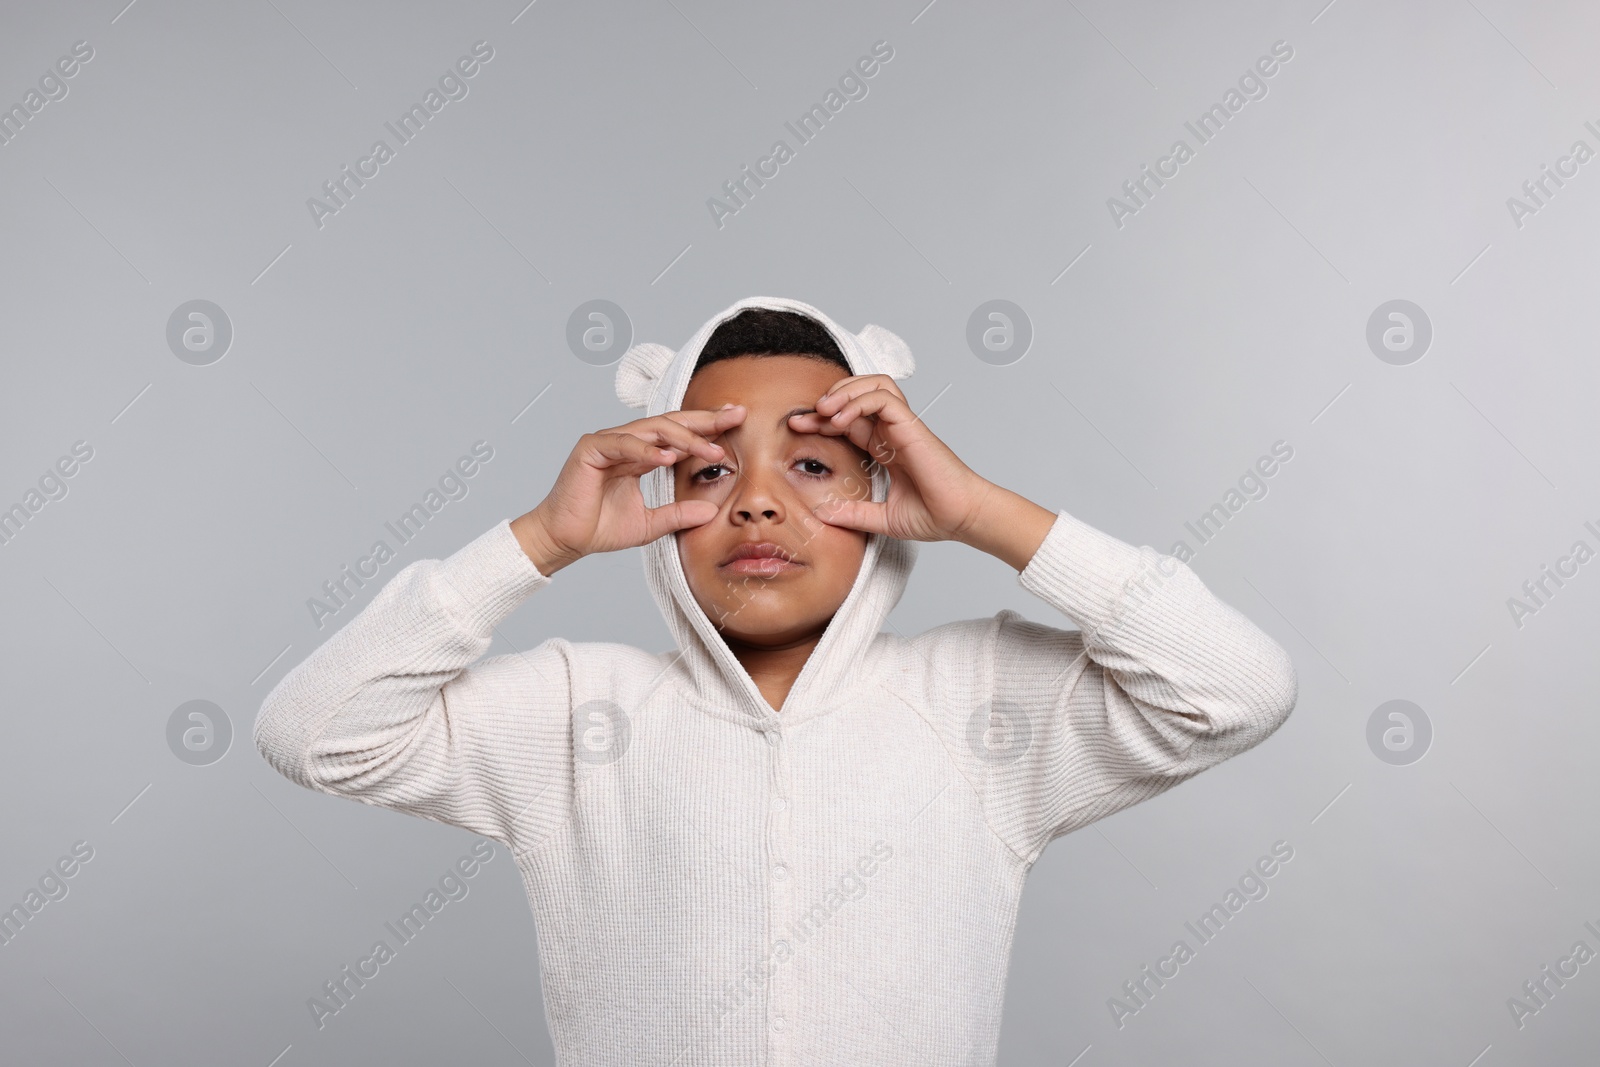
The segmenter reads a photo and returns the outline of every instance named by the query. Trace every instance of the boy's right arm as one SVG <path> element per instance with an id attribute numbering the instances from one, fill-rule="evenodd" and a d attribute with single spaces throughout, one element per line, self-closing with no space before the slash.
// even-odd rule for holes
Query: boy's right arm
<path id="1" fill-rule="evenodd" d="M 279 682 L 262 706 L 254 727 L 255 746 L 275 769 L 302 786 L 467 829 L 520 850 L 559 826 L 566 816 L 570 778 L 571 646 L 551 638 L 525 653 L 478 661 L 492 642 L 494 627 L 551 578 L 540 572 L 505 521 L 444 560 L 417 560 L 395 575 L 363 610 Z"/>
<path id="2" fill-rule="evenodd" d="M 537 844 L 562 825 L 571 809 L 573 646 L 555 637 L 524 653 L 477 662 L 491 644 L 495 627 L 559 569 L 588 554 L 636 546 L 714 517 L 717 507 L 703 500 L 646 508 L 638 485 L 641 474 L 695 455 L 715 461 L 723 451 L 707 438 L 743 421 L 743 408 L 665 413 L 581 437 L 544 502 L 520 518 L 499 524 L 445 560 L 419 560 L 396 574 L 361 612 L 280 681 L 264 702 L 253 729 L 256 747 L 276 770 L 305 787 L 465 828 L 519 851 Z"/>

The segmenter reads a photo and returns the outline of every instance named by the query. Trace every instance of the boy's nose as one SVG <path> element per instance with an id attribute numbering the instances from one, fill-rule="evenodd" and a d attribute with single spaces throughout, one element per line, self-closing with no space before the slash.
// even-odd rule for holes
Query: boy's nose
<path id="1" fill-rule="evenodd" d="M 737 496 L 733 503 L 732 512 L 736 522 L 743 525 L 760 519 L 771 522 L 782 522 L 786 513 L 785 507 L 779 495 L 766 487 L 764 477 L 760 475 L 742 477 L 737 490 Z"/>
<path id="2" fill-rule="evenodd" d="M 754 521 L 758 518 L 773 522 L 781 521 L 784 514 L 784 507 L 774 498 L 755 494 L 738 502 L 732 511 L 737 519 L 745 523 Z"/>

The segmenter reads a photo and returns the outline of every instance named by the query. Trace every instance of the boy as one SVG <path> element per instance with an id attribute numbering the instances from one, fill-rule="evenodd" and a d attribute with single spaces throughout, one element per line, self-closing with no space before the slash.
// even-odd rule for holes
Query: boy
<path id="1" fill-rule="evenodd" d="M 1050 840 L 1153 796 L 1266 739 L 1292 712 L 1298 684 L 1286 652 L 1171 557 L 1128 544 L 980 478 L 913 415 L 895 382 L 913 369 L 905 343 L 877 326 L 853 335 L 799 301 L 751 297 L 713 317 L 681 351 L 639 344 L 618 365 L 617 393 L 647 417 L 581 438 L 543 503 L 443 559 L 417 561 L 398 573 L 359 614 L 278 684 L 256 720 L 255 743 L 274 768 L 303 786 L 465 828 L 505 844 L 515 858 L 537 922 L 547 1019 L 560 1064 L 993 1065 L 1016 908 L 1027 872 Z M 649 584 L 679 647 L 671 654 L 552 638 L 523 654 L 482 659 L 497 623 L 579 557 L 643 545 Z M 1014 612 L 937 626 L 915 637 L 879 632 L 909 578 L 916 540 L 959 539 L 1017 568 L 1021 584 L 1079 624 L 1075 632 L 1029 622 Z"/>

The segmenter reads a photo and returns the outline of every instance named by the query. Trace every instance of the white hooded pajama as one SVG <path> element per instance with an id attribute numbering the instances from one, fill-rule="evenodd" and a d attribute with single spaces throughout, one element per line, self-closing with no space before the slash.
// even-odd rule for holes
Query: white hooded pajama
<path id="1" fill-rule="evenodd" d="M 644 547 L 647 580 L 678 646 L 670 653 L 552 638 L 524 653 L 484 658 L 497 624 L 553 579 L 538 573 L 503 520 L 444 560 L 418 560 L 397 573 L 363 610 L 278 683 L 261 708 L 253 740 L 274 768 L 302 786 L 463 828 L 504 844 L 517 863 L 536 922 L 547 1020 L 560 1067 L 752 1067 L 993 1065 L 1010 949 L 1023 880 L 1049 841 L 1158 794 L 1264 740 L 1287 719 L 1297 699 L 1297 676 L 1285 651 L 1172 557 L 1116 539 L 1062 511 L 1018 581 L 1078 630 L 1032 622 L 1009 610 L 908 635 L 885 623 L 911 572 L 916 545 L 872 534 L 858 578 L 778 711 L 772 709 L 691 596 L 673 535 Z M 799 301 L 751 297 L 714 316 L 681 350 L 636 344 L 617 369 L 618 395 L 651 415 L 679 408 L 699 350 L 718 324 L 749 306 L 799 310 L 827 326 L 856 373 L 910 374 L 912 361 L 903 341 L 875 325 L 854 335 Z M 644 477 L 647 505 L 673 499 L 670 466 Z M 887 474 L 873 474 L 874 499 L 883 500 Z"/>

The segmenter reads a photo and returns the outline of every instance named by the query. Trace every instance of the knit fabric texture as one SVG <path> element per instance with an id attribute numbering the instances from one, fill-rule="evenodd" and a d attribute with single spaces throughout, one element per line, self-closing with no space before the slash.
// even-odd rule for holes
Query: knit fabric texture
<path id="1" fill-rule="evenodd" d="M 1289 717 L 1297 697 L 1297 675 L 1285 651 L 1172 556 L 1132 546 L 1061 510 L 1018 582 L 1077 626 L 1074 631 L 1030 621 L 1010 610 L 905 636 L 886 623 L 911 573 L 915 545 L 872 534 L 857 581 L 778 711 L 770 707 L 689 593 L 672 535 L 645 546 L 646 577 L 678 645 L 672 653 L 551 638 L 525 652 L 484 658 L 499 623 L 553 579 L 538 573 L 503 520 L 444 560 L 417 560 L 396 574 L 361 611 L 278 683 L 256 717 L 254 743 L 273 768 L 303 787 L 463 828 L 504 844 L 515 859 L 536 921 L 546 1016 L 560 1067 L 599 1065 L 993 1065 L 1018 904 L 1026 875 L 1049 841 L 1154 796 L 1263 741 Z M 750 305 L 800 310 L 830 327 L 857 374 L 877 372 L 873 348 L 799 301 L 759 297 L 739 302 L 707 323 L 664 369 L 648 403 L 653 414 L 679 405 L 698 350 L 716 324 Z M 648 504 L 670 501 L 671 478 L 645 478 Z"/>

